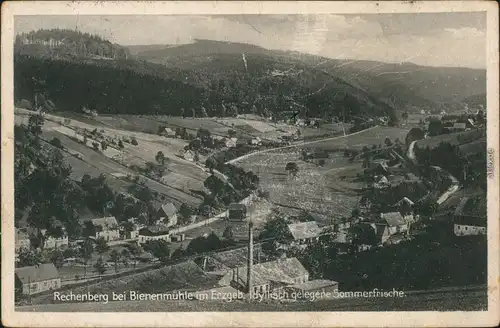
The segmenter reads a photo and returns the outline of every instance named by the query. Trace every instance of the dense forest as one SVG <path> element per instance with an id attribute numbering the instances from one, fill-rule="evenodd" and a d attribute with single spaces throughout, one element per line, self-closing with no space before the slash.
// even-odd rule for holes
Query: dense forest
<path id="1" fill-rule="evenodd" d="M 339 78 L 309 72 L 300 78 L 289 76 L 275 78 L 257 71 L 263 65 L 256 65 L 254 74 L 247 74 L 229 67 L 229 71 L 216 74 L 196 75 L 199 79 L 196 83 L 192 82 L 192 75 L 181 72 L 173 72 L 159 65 L 129 60 L 111 61 L 77 61 L 62 59 L 52 59 L 18 55 L 15 59 L 15 99 L 33 101 L 35 93 L 40 93 L 53 102 L 59 111 L 79 111 L 84 107 L 103 113 L 182 115 L 183 111 L 194 108 L 198 116 L 226 116 L 244 113 L 280 113 L 284 111 L 300 111 L 303 116 L 320 117 L 342 117 L 353 119 L 357 117 L 369 118 L 375 116 L 384 116 L 395 117 L 393 108 Z"/>
<path id="2" fill-rule="evenodd" d="M 189 67 L 176 66 L 169 67 L 139 59 L 128 59 L 128 50 L 96 36 L 69 30 L 41 30 L 18 35 L 16 39 L 15 55 L 15 98 L 18 103 L 23 99 L 33 104 L 36 93 L 51 102 L 58 111 L 79 111 L 83 108 L 95 110 L 99 113 L 182 115 L 184 111 L 191 113 L 193 108 L 197 116 L 233 116 L 244 112 L 275 117 L 280 113 L 292 111 L 300 112 L 302 116 L 330 118 L 337 117 L 348 119 L 387 116 L 395 118 L 394 108 L 363 89 L 350 83 L 340 75 L 333 75 L 317 69 L 309 65 L 292 62 L 284 57 L 276 57 L 257 53 L 247 55 L 221 54 L 215 56 L 209 65 L 189 56 L 184 59 L 190 63 Z M 290 70 L 291 62 L 295 66 Z"/>

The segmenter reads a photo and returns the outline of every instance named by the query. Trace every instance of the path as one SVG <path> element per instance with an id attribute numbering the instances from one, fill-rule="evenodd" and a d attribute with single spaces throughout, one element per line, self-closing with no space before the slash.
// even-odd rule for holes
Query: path
<path id="1" fill-rule="evenodd" d="M 244 155 L 226 162 L 226 164 L 232 164 L 239 161 L 247 158 L 254 155 L 270 152 L 278 150 L 291 148 L 305 146 L 303 145 L 308 145 L 327 141 L 340 139 L 344 138 L 358 134 L 374 129 L 378 127 L 378 125 L 372 127 L 346 135 L 342 135 L 340 136 L 322 139 L 306 142 L 291 145 L 278 147 L 259 151 L 254 152 L 247 154 Z"/>

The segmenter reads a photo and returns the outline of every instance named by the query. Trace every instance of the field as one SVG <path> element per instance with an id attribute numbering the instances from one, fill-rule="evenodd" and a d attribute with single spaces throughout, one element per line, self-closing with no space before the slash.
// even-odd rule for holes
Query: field
<path id="1" fill-rule="evenodd" d="M 156 135 L 109 128 L 98 127 L 72 119 L 68 127 L 56 123 L 62 121 L 61 117 L 46 114 L 43 134 L 45 139 L 50 140 L 54 137 L 59 138 L 68 150 L 75 151 L 82 154 L 82 160 L 68 154 L 64 154 L 68 162 L 73 168 L 72 178 L 79 180 L 85 174 L 97 176 L 103 173 L 107 176 L 110 186 L 117 191 L 126 191 L 130 183 L 116 178 L 128 175 L 134 176 L 139 174 L 128 167 L 133 164 L 143 167 L 146 162 L 156 162 L 155 157 L 158 152 L 162 151 L 167 159 L 167 170 L 160 183 L 144 176 L 141 176 L 147 187 L 159 193 L 161 199 L 172 201 L 174 205 L 179 206 L 184 203 L 197 207 L 202 200 L 196 192 L 201 189 L 203 182 L 208 176 L 204 169 L 191 162 L 182 159 L 177 156 L 181 149 L 186 145 L 186 141 L 178 139 L 170 139 Z M 83 130 L 91 131 L 96 128 L 106 138 L 117 140 L 134 136 L 138 142 L 137 147 L 126 142 L 123 151 L 109 146 L 105 151 L 95 152 L 91 147 L 92 142 L 89 138 L 86 146 L 72 139 L 83 140 Z M 16 124 L 27 123 L 28 116 L 16 115 Z"/>
<path id="2" fill-rule="evenodd" d="M 397 139 L 403 142 L 409 130 L 403 128 L 380 126 L 375 127 L 351 134 L 345 137 L 330 138 L 327 140 L 321 141 L 321 140 L 312 142 L 303 147 L 323 151 L 336 151 L 346 149 L 361 149 L 365 146 L 371 147 L 373 145 L 383 144 L 386 137 L 388 137 L 393 142 Z"/>
<path id="3" fill-rule="evenodd" d="M 343 137 L 332 138 L 328 140 L 310 142 L 305 145 L 295 145 L 249 155 L 236 162 L 239 167 L 252 171 L 260 177 L 260 187 L 270 193 L 270 201 L 279 206 L 299 210 L 303 209 L 316 214 L 320 214 L 326 216 L 321 224 L 328 224 L 335 219 L 348 216 L 360 200 L 359 194 L 364 185 L 356 180 L 356 175 L 362 171 L 360 163 L 350 163 L 339 150 L 346 148 L 360 148 L 383 142 L 385 138 L 404 140 L 407 130 L 389 127 L 376 127 Z M 329 151 L 329 157 L 322 166 L 301 160 L 300 152 L 302 148 Z M 295 162 L 298 166 L 298 173 L 296 177 L 289 176 L 285 169 L 288 162 Z"/>
<path id="4" fill-rule="evenodd" d="M 486 133 L 486 129 L 476 129 L 478 130 L 473 130 L 462 132 L 446 134 L 439 135 L 428 139 L 419 140 L 416 144 L 416 146 L 423 149 L 427 147 L 432 148 L 439 146 L 440 143 L 445 142 L 449 143 L 453 145 L 464 145 L 468 143 L 473 142 L 485 137 Z"/>
<path id="5" fill-rule="evenodd" d="M 348 164 L 346 159 L 339 154 L 331 154 L 330 158 L 324 167 L 319 167 L 314 164 L 301 161 L 299 153 L 290 151 L 285 153 L 265 153 L 252 156 L 237 164 L 245 169 L 252 171 L 260 177 L 260 187 L 270 193 L 270 201 L 280 206 L 296 209 L 303 209 L 313 213 L 323 214 L 332 219 L 348 216 L 359 200 L 359 198 L 353 190 L 340 190 L 334 172 L 341 169 Z M 288 162 L 296 162 L 300 170 L 295 178 L 288 176 L 285 167 Z M 326 224 L 331 222 L 322 222 Z"/>

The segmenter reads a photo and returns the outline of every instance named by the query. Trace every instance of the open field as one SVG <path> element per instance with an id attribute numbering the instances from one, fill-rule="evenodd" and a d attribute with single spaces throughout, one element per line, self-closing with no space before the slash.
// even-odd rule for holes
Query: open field
<path id="1" fill-rule="evenodd" d="M 477 129 L 475 130 L 446 134 L 444 134 L 420 140 L 416 142 L 416 146 L 423 149 L 427 147 L 432 148 L 439 146 L 440 143 L 445 142 L 449 143 L 453 145 L 463 145 L 472 142 L 476 141 L 486 136 L 486 129 Z"/>
<path id="2" fill-rule="evenodd" d="M 322 141 L 316 141 L 307 145 L 305 148 L 307 148 L 324 151 L 336 151 L 346 149 L 361 149 L 365 146 L 371 147 L 373 145 L 385 144 L 384 143 L 386 136 L 393 142 L 397 139 L 403 142 L 409 130 L 401 128 L 382 126 L 378 126 L 373 128 L 367 129 L 355 134 L 349 135 L 345 137 L 340 137 L 333 139 Z M 300 148 L 300 144 L 296 146 Z"/>
<path id="3" fill-rule="evenodd" d="M 177 155 L 182 148 L 186 145 L 186 141 L 178 139 L 172 139 L 150 134 L 101 127 L 97 128 L 105 138 L 120 139 L 124 137 L 129 138 L 134 135 L 138 142 L 137 146 L 124 142 L 125 148 L 121 151 L 110 146 L 104 151 L 97 153 L 92 148 L 92 143 L 89 138 L 86 146 L 72 139 L 83 140 L 81 133 L 83 129 L 91 131 L 98 127 L 92 125 L 72 119 L 68 127 L 57 124 L 64 118 L 47 114 L 43 130 L 47 141 L 57 136 L 66 148 L 82 154 L 83 160 L 65 153 L 68 162 L 73 168 L 72 178 L 79 180 L 86 172 L 92 176 L 97 176 L 102 173 L 106 175 L 110 184 L 115 190 L 125 191 L 131 183 L 115 178 L 124 175 L 138 175 L 138 173 L 127 167 L 133 164 L 143 166 L 147 161 L 156 162 L 155 157 L 158 152 L 162 151 L 167 159 L 167 170 L 160 183 L 144 176 L 140 177 L 148 188 L 159 193 L 162 199 L 172 201 L 177 207 L 184 203 L 197 207 L 202 200 L 196 191 L 200 189 L 205 179 L 209 175 L 202 168 L 191 162 L 181 159 Z M 27 123 L 30 111 L 19 109 L 19 114 L 15 116 L 16 124 Z"/>
<path id="4" fill-rule="evenodd" d="M 323 167 L 300 160 L 300 153 L 291 151 L 284 153 L 265 153 L 252 156 L 236 164 L 247 170 L 251 170 L 260 177 L 260 187 L 270 193 L 270 201 L 280 206 L 306 210 L 315 213 L 323 214 L 332 219 L 348 216 L 359 200 L 359 197 L 354 190 L 339 190 L 337 179 L 333 173 L 335 169 L 339 170 L 348 165 L 347 159 L 339 153 L 332 153 Z M 297 163 L 299 170 L 295 178 L 288 176 L 285 167 L 288 162 L 293 162 Z M 327 225 L 330 222 L 322 222 Z"/>

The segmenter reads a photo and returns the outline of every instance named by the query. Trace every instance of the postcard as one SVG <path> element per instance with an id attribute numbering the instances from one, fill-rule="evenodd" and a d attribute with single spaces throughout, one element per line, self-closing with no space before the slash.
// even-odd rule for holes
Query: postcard
<path id="1" fill-rule="evenodd" d="M 407 2 L 182 1 L 178 2 L 9 1 L 2 4 L 2 248 L 2 323 L 6 326 L 41 327 L 342 327 L 495 326 L 499 325 L 499 84 L 498 3 L 485 1 Z"/>

